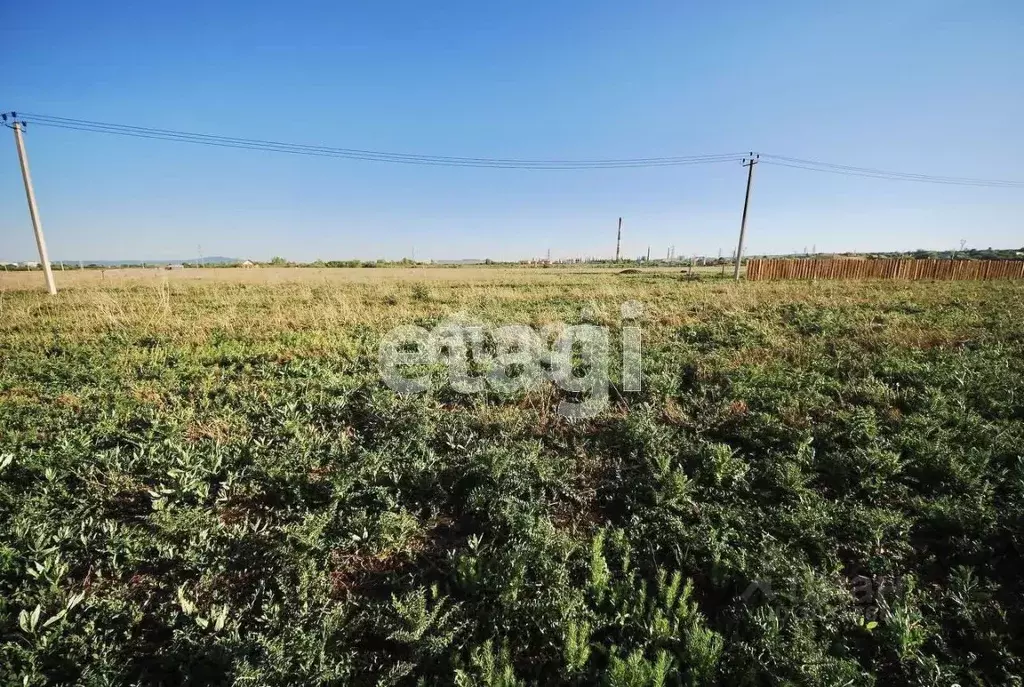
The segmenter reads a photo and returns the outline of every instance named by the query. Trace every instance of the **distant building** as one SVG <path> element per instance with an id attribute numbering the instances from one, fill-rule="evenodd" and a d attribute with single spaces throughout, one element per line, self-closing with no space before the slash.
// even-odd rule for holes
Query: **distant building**
<path id="1" fill-rule="evenodd" d="M 40 263 L 36 261 L 25 261 L 19 264 L 20 266 L 28 269 L 34 269 L 39 267 Z"/>
<path id="2" fill-rule="evenodd" d="M 256 266 L 253 262 L 249 260 L 246 260 L 241 263 L 241 267 L 244 268 L 252 268 Z"/>
<path id="3" fill-rule="evenodd" d="M 183 270 L 184 266 L 181 264 L 168 264 L 165 269 L 170 270 Z"/>

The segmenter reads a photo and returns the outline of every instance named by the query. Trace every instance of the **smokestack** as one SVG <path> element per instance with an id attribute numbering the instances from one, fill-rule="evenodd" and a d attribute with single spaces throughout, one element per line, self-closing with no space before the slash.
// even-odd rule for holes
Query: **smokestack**
<path id="1" fill-rule="evenodd" d="M 620 257 L 621 235 L 622 219 L 620 216 L 618 219 L 618 229 L 616 249 L 615 260 L 617 262 L 619 261 Z"/>

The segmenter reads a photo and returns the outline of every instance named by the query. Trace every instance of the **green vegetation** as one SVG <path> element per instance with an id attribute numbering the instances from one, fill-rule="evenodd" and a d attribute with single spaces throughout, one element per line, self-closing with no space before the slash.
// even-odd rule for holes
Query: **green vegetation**
<path id="1" fill-rule="evenodd" d="M 30 292 L 0 292 L 0 684 L 298 684 L 919 685 L 1019 685 L 1024 674 L 1024 286 L 1014 283 L 687 283 L 680 274 L 518 276 L 495 281 L 331 283 L 316 277 L 287 283 L 129 282 L 64 289 L 56 298 Z M 594 420 L 570 422 L 553 413 L 559 397 L 551 388 L 516 397 L 461 396 L 447 389 L 409 398 L 389 392 L 377 377 L 377 342 L 394 324 L 431 324 L 459 311 L 496 323 L 580 322 L 582 306 L 618 340 L 619 305 L 630 298 L 644 302 L 644 390 L 611 393 L 611 407 Z"/>

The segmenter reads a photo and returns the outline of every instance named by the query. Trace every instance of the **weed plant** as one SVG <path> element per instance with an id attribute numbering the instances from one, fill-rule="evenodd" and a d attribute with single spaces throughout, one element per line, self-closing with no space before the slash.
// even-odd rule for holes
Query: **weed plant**
<path id="1" fill-rule="evenodd" d="M 511 274 L 483 282 L 335 282 L 305 279 L 273 284 L 159 281 L 86 284 L 57 295 L 7 290 L 0 297 L 0 680 L 3 684 L 488 685 L 1021 685 L 1024 664 L 1024 287 L 1011 283 L 689 283 L 679 275 L 559 275 L 539 280 Z M 570 421 L 554 413 L 560 394 L 550 387 L 514 396 L 460 396 L 443 387 L 419 396 L 397 396 L 378 379 L 377 344 L 392 325 L 429 325 L 461 312 L 493 323 L 579 323 L 583 307 L 617 339 L 619 305 L 628 299 L 643 302 L 643 391 L 611 391 L 611 406 L 595 419 Z"/>

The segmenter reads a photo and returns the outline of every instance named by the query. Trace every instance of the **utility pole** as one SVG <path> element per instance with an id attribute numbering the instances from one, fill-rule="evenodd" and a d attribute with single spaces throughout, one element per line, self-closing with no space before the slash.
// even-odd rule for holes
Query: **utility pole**
<path id="1" fill-rule="evenodd" d="M 734 270 L 734 279 L 738 281 L 743 252 L 746 225 L 754 165 L 758 164 L 759 156 L 751 152 L 749 158 L 744 158 L 742 165 L 748 167 L 748 176 L 739 237 L 736 253 L 736 260 Z"/>
<path id="2" fill-rule="evenodd" d="M 647 253 L 646 261 L 649 265 L 650 261 L 650 254 L 651 250 L 650 246 L 648 246 Z"/>
<path id="3" fill-rule="evenodd" d="M 620 256 L 621 237 L 622 219 L 620 216 L 618 219 L 618 228 L 616 248 L 615 261 L 617 263 L 619 262 Z"/>
<path id="4" fill-rule="evenodd" d="M 13 130 L 30 214 L 40 259 L 44 272 L 48 293 L 54 296 L 57 292 L 52 272 L 35 197 L 26 153 L 22 135 L 25 124 L 17 119 L 16 113 L 12 112 L 0 115 L 4 124 Z M 7 123 L 8 117 L 12 118 L 12 124 Z"/>

